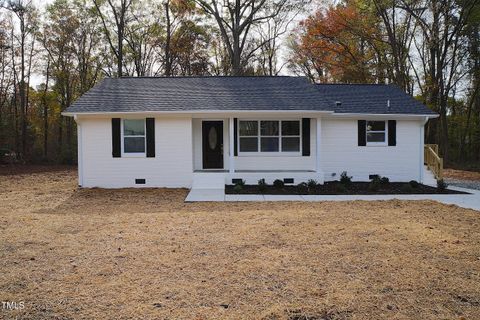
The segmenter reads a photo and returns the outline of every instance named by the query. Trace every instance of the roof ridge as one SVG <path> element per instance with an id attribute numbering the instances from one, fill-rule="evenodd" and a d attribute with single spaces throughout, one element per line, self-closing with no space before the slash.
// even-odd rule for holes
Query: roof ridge
<path id="1" fill-rule="evenodd" d="M 284 75 L 278 76 L 271 76 L 263 75 L 253 76 L 249 75 L 239 76 L 217 75 L 210 76 L 204 75 L 200 75 L 198 76 L 123 76 L 119 78 L 117 77 L 106 77 L 103 79 L 160 79 L 168 79 L 203 78 L 289 78 L 296 79 L 300 78 L 302 79 L 307 77 L 295 76 L 288 76 Z"/>
<path id="2" fill-rule="evenodd" d="M 370 83 L 316 83 L 314 84 L 319 86 L 324 85 L 333 85 L 352 86 L 390 86 L 395 84 L 384 84 L 378 83 L 380 84 Z"/>

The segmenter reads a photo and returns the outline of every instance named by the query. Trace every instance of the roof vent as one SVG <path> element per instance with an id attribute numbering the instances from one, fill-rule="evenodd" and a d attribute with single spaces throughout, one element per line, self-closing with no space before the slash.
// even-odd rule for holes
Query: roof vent
<path id="1" fill-rule="evenodd" d="M 337 101 L 335 102 L 336 106 L 341 106 L 342 104 L 342 102 L 341 101 Z"/>
<path id="2" fill-rule="evenodd" d="M 387 103 L 387 107 L 389 110 L 390 106 L 390 101 L 388 98 Z"/>

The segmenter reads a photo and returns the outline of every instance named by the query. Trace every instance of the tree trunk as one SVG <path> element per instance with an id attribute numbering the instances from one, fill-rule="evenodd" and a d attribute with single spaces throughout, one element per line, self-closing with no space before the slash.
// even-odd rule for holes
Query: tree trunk
<path id="1" fill-rule="evenodd" d="M 20 20 L 21 40 L 20 46 L 21 56 L 21 68 L 20 91 L 20 103 L 21 107 L 22 129 L 22 158 L 25 158 L 26 149 L 27 131 L 26 99 L 25 86 L 25 35 L 26 37 L 25 30 L 25 25 L 23 15 Z"/>
<path id="2" fill-rule="evenodd" d="M 44 158 L 47 159 L 48 155 L 48 109 L 47 98 L 49 79 L 49 75 L 50 61 L 48 58 L 47 62 L 46 77 L 46 81 L 43 95 L 42 99 L 43 109 L 44 124 L 44 139 L 43 144 Z"/>
<path id="3" fill-rule="evenodd" d="M 118 30 L 118 49 L 117 68 L 117 75 L 120 79 L 122 77 L 123 73 L 123 28 L 122 24 L 118 26 L 117 32 Z"/>
<path id="4" fill-rule="evenodd" d="M 166 32 L 165 53 L 165 76 L 169 77 L 172 75 L 172 71 L 171 50 L 171 30 L 170 9 L 169 7 L 170 1 L 168 0 L 165 3 L 166 25 Z"/>

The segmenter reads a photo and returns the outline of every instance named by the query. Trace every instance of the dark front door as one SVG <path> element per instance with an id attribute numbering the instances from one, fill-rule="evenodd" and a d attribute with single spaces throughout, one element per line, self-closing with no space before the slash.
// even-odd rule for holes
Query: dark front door
<path id="1" fill-rule="evenodd" d="M 203 155 L 203 169 L 223 169 L 223 121 L 203 121 L 202 126 L 202 133 Z"/>

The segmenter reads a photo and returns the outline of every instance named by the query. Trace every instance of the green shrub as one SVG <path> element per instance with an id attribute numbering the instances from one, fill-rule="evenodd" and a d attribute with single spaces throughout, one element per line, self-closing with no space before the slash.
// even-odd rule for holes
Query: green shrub
<path id="1" fill-rule="evenodd" d="M 245 180 L 241 179 L 241 180 L 235 182 L 235 186 L 240 185 L 238 186 L 244 187 L 245 185 Z"/>
<path id="2" fill-rule="evenodd" d="M 343 171 L 340 176 L 340 182 L 345 185 L 349 185 L 352 181 L 352 177 L 347 175 L 347 172 L 345 171 Z"/>
<path id="3" fill-rule="evenodd" d="M 379 190 L 381 186 L 381 183 L 379 178 L 375 178 L 377 179 L 372 179 L 368 187 L 368 190 L 371 191 L 375 192 Z"/>
<path id="4" fill-rule="evenodd" d="M 235 184 L 234 188 L 233 188 L 235 193 L 241 193 L 243 190 L 243 186 L 240 184 Z"/>
<path id="5" fill-rule="evenodd" d="M 336 192 L 341 193 L 345 193 L 347 190 L 346 186 L 344 184 L 338 183 L 336 185 L 335 183 L 335 188 Z"/>
<path id="6" fill-rule="evenodd" d="M 413 188 L 417 188 L 421 185 L 415 180 L 411 180 L 409 183 L 409 185 Z"/>
<path id="7" fill-rule="evenodd" d="M 404 184 L 401 188 L 402 192 L 407 193 L 411 193 L 415 190 L 414 189 L 411 185 L 412 184 Z"/>
<path id="8" fill-rule="evenodd" d="M 258 188 L 261 193 L 262 193 L 266 192 L 267 188 L 267 182 L 266 184 L 265 179 L 262 179 L 258 180 Z"/>
<path id="9" fill-rule="evenodd" d="M 273 186 L 277 189 L 283 189 L 284 187 L 284 181 L 279 179 L 277 179 L 273 182 Z"/>
<path id="10" fill-rule="evenodd" d="M 443 191 L 447 189 L 448 185 L 443 179 L 439 179 L 441 180 L 437 180 L 437 188 L 439 191 Z"/>
<path id="11" fill-rule="evenodd" d="M 307 183 L 303 182 L 297 185 L 297 190 L 299 194 L 306 194 L 308 190 L 308 187 Z"/>
<path id="12" fill-rule="evenodd" d="M 380 183 L 384 185 L 386 185 L 390 183 L 390 181 L 388 177 L 383 177 L 380 179 Z"/>
<path id="13" fill-rule="evenodd" d="M 317 180 L 311 179 L 307 181 L 307 186 L 309 190 L 315 190 L 318 185 L 318 182 L 316 181 Z"/>

